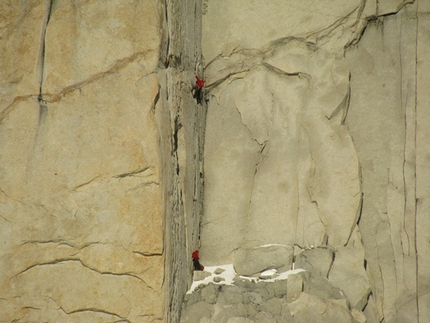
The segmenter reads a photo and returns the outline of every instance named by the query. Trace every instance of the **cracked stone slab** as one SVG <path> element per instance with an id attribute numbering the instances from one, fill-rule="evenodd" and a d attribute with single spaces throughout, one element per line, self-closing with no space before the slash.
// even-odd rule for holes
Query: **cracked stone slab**
<path id="1" fill-rule="evenodd" d="M 9 2 L 1 6 L 1 45 L 0 166 L 0 239 L 2 246 L 0 253 L 0 275 L 2 319 L 9 321 L 139 321 L 162 319 L 164 311 L 163 194 L 160 172 L 160 135 L 154 111 L 159 92 L 159 79 L 155 72 L 160 54 L 162 8 L 157 0 L 132 3 L 116 2 L 102 5 L 96 1 L 77 2 L 32 0 L 22 3 Z"/>

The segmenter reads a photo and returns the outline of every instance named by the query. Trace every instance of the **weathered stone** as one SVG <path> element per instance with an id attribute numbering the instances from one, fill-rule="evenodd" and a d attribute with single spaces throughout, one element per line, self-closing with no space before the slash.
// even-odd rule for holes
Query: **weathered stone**
<path id="1" fill-rule="evenodd" d="M 288 280 L 280 280 L 273 282 L 271 285 L 271 287 L 274 293 L 274 297 L 281 298 L 282 298 L 287 295 L 287 292 Z M 293 276 L 288 276 L 291 277 Z"/>
<path id="2" fill-rule="evenodd" d="M 194 271 L 193 274 L 193 281 L 199 281 L 203 280 L 207 277 L 211 276 L 211 273 L 206 271 Z"/>
<path id="3" fill-rule="evenodd" d="M 282 302 L 283 302 L 281 299 L 277 298 L 273 298 L 264 302 L 264 303 L 261 308 L 262 308 L 262 310 L 275 316 L 279 316 L 281 314 Z"/>
<path id="4" fill-rule="evenodd" d="M 199 303 L 192 304 L 186 307 L 186 308 L 187 309 L 182 311 L 180 323 L 188 323 L 201 322 L 202 319 L 207 318 L 209 321 L 211 317 L 212 305 L 205 302 L 197 302 Z"/>
<path id="5" fill-rule="evenodd" d="M 41 49 L 40 38 L 43 33 L 46 8 L 44 1 L 38 0 L 32 0 L 23 5 L 22 3 L 12 1 L 2 3 L 0 10 L 1 32 L 0 45 L 0 68 L 2 72 L 1 78 L 0 117 L 0 122 L 11 112 L 18 103 L 33 103 L 31 98 L 36 99 L 40 88 Z M 16 159 L 17 164 L 9 168 L 9 177 L 13 171 L 17 171 L 15 180 L 23 181 L 21 168 L 23 161 L 20 157 Z M 24 154 L 24 150 L 27 148 L 28 142 L 23 142 L 22 146 L 17 146 L 19 155 Z M 29 136 L 33 135 L 34 127 L 22 127 L 27 130 Z M 26 110 L 31 115 L 36 108 L 30 105 Z M 2 150 L 8 146 L 8 142 L 2 139 Z M 12 188 L 4 187 L 5 192 L 10 192 Z M 2 187 L 8 183 L 2 181 Z"/>
<path id="6" fill-rule="evenodd" d="M 228 193 L 229 187 L 221 183 L 222 189 L 217 189 L 216 185 L 221 182 L 214 171 L 223 163 L 208 156 L 206 183 L 208 202 L 202 227 L 202 240 L 207 235 L 209 241 L 213 235 L 227 236 L 217 244 L 202 245 L 202 252 L 222 262 L 230 261 L 232 250 L 268 243 L 295 244 L 309 247 L 322 245 L 327 232 L 333 246 L 345 245 L 357 221 L 361 198 L 357 156 L 347 129 L 341 124 L 345 112 L 348 96 L 348 69 L 344 61 L 333 54 L 293 38 L 286 38 L 278 43 L 269 43 L 264 55 L 254 51 L 241 51 L 231 54 L 230 59 L 219 59 L 207 69 L 208 79 L 217 84 L 227 78 L 232 84 L 220 84 L 210 92 L 217 100 L 212 103 L 216 106 L 208 115 L 208 124 L 206 139 L 207 156 L 216 151 L 218 156 L 230 160 L 229 154 L 238 149 L 245 150 L 247 155 L 241 155 L 241 176 L 233 177 L 239 171 L 234 164 L 223 172 L 235 186 L 248 184 L 242 192 L 247 198 L 243 201 Z M 233 224 L 243 228 L 233 228 L 228 217 L 217 207 L 230 208 L 232 212 L 241 218 Z M 220 134 L 215 131 L 227 121 L 237 134 L 232 139 L 230 133 Z M 328 82 L 324 77 L 330 73 L 336 77 Z M 227 141 L 237 143 L 238 148 L 225 145 Z M 217 199 L 224 201 L 219 205 L 213 205 Z M 313 106 L 319 106 L 320 110 L 314 112 Z M 309 86 L 317 91 L 308 93 Z M 270 92 L 278 88 L 283 90 L 278 92 Z M 293 62 L 288 57 L 298 57 Z M 252 185 L 246 182 L 250 176 Z M 233 78 L 237 73 L 241 78 Z M 273 185 L 278 188 L 274 192 Z"/>
<path id="7" fill-rule="evenodd" d="M 340 248 L 336 251 L 333 266 L 330 272 L 329 281 L 332 285 L 342 290 L 346 295 L 350 303 L 351 307 L 361 310 L 365 307 L 369 295 L 371 290 L 365 270 L 364 265 L 364 250 L 356 246 L 354 247 L 348 247 Z"/>
<path id="8" fill-rule="evenodd" d="M 225 281 L 225 278 L 216 276 L 216 277 L 213 278 L 213 281 L 217 283 L 222 282 L 220 281 Z"/>
<path id="9" fill-rule="evenodd" d="M 212 322 L 227 322 L 230 318 L 240 316 L 245 316 L 247 315 L 246 308 L 243 304 L 238 304 L 233 306 L 231 305 L 221 305 L 217 303 L 213 306 L 211 318 Z"/>
<path id="10" fill-rule="evenodd" d="M 345 299 L 346 295 L 340 290 L 329 283 L 328 279 L 324 278 L 319 275 L 315 275 L 309 274 L 305 272 L 305 273 L 301 275 L 303 279 L 303 291 L 309 294 L 317 296 L 324 299 Z"/>
<path id="11" fill-rule="evenodd" d="M 287 2 L 262 6 L 253 1 L 246 3 L 208 0 L 203 23 L 205 35 L 203 45 L 208 64 L 206 70 L 210 100 L 206 138 L 206 208 L 202 223 L 202 253 L 215 262 L 232 262 L 232 251 L 267 243 L 281 243 L 311 250 L 318 256 L 310 262 L 304 260 L 307 252 L 296 256 L 296 263 L 325 278 L 332 269 L 330 280 L 305 280 L 304 289 L 322 297 L 325 293 L 338 300 L 347 297 L 351 305 L 360 309 L 366 304 L 370 286 L 374 296 L 365 311 L 368 322 L 391 322 L 414 321 L 430 315 L 427 299 L 429 266 L 428 223 L 424 215 L 428 209 L 428 168 L 425 163 L 428 153 L 428 114 L 424 108 L 428 99 L 427 83 L 428 64 L 424 54 L 428 46 L 428 14 L 430 6 L 426 1 L 392 0 L 323 4 L 311 2 L 317 9 L 310 12 Z M 341 19 L 335 21 L 317 19 L 318 14 L 337 6 Z M 339 251 L 339 258 L 332 268 L 331 250 Z M 290 13 L 281 21 L 278 17 L 284 10 Z M 350 253 L 353 265 L 348 263 L 347 249 Z M 325 254 L 315 251 L 327 246 Z M 220 235 L 227 238 L 214 242 Z M 283 28 L 272 28 L 274 24 Z"/>
<path id="12" fill-rule="evenodd" d="M 226 288 L 224 288 L 222 293 L 221 293 L 226 305 L 230 304 L 234 305 L 235 304 L 243 303 L 244 298 L 241 290 L 237 287 L 233 285 L 234 286 L 226 286 Z"/>
<path id="13" fill-rule="evenodd" d="M 68 1 L 31 1 L 21 4 L 3 3 L 0 10 L 10 10 L 8 28 L 1 38 L 1 84 L 8 84 L 2 89 L 0 113 L 0 151 L 1 213 L 8 227 L 0 231 L 1 238 L 9 241 L 0 253 L 0 284 L 2 292 L 2 320 L 55 321 L 71 317 L 75 320 L 110 319 L 136 321 L 142 315 L 155 319 L 163 317 L 164 296 L 162 283 L 164 278 L 163 237 L 163 193 L 160 183 L 159 133 L 152 109 L 158 93 L 159 79 L 153 73 L 157 66 L 161 39 L 158 1 L 101 4 L 96 1 L 79 2 L 74 7 Z M 63 311 L 62 315 L 55 314 L 54 307 Z M 138 15 L 143 19 L 130 19 L 132 14 Z"/>
<path id="14" fill-rule="evenodd" d="M 258 285 L 255 281 L 245 280 L 243 279 L 238 276 L 237 275 L 234 279 L 234 283 L 235 285 L 243 288 L 248 289 L 256 288 L 259 284 Z"/>
<path id="15" fill-rule="evenodd" d="M 305 250 L 295 257 L 295 267 L 304 269 L 308 272 L 315 273 L 327 278 L 330 269 L 333 261 L 333 251 L 327 248 L 315 248 L 311 249 Z"/>
<path id="16" fill-rule="evenodd" d="M 207 37 L 203 37 L 203 48 L 209 62 L 219 53 L 226 57 L 234 50 L 253 48 L 259 48 L 266 44 L 287 36 L 305 37 L 310 34 L 319 33 L 329 26 L 343 24 L 336 18 L 354 16 L 360 9 L 360 1 L 337 0 L 328 4 L 320 4 L 317 10 L 308 11 L 311 5 L 315 5 L 314 1 L 305 1 L 291 5 L 291 3 L 280 0 L 274 1 L 264 5 L 260 2 L 255 0 L 251 1 L 242 0 L 232 3 L 226 0 L 214 1 L 208 0 L 204 24 Z M 237 13 L 241 13 L 244 19 L 237 19 Z M 323 13 L 330 11 L 333 15 L 328 17 Z"/>
<path id="17" fill-rule="evenodd" d="M 233 265 L 235 270 L 238 275 L 245 275 L 247 276 L 262 272 L 263 270 L 274 268 L 274 269 L 282 267 L 288 264 L 292 263 L 293 252 L 293 248 L 289 246 L 277 245 L 271 245 L 267 246 L 262 246 L 254 248 L 244 248 L 240 249 L 235 252 Z"/>
<path id="18" fill-rule="evenodd" d="M 429 320 L 430 316 L 430 222 L 428 215 L 430 212 L 430 190 L 428 185 L 430 178 L 430 171 L 428 166 L 428 162 L 430 154 L 430 133 L 428 125 L 430 121 L 430 114 L 428 108 L 430 100 L 428 72 L 430 69 L 430 64 L 426 55 L 430 48 L 430 19 L 429 15 L 430 9 L 430 4 L 425 1 L 418 1 L 416 5 L 417 13 L 417 34 L 416 52 L 417 92 L 417 108 L 415 117 L 416 125 L 416 180 L 417 216 L 416 220 L 417 268 L 417 274 L 418 316 L 420 320 Z M 412 294 L 409 298 L 399 316 L 402 316 L 413 311 L 417 307 L 413 303 L 416 296 Z M 413 153 L 413 130 L 410 132 L 411 140 L 409 153 Z M 411 197 L 408 209 L 413 207 L 413 192 Z M 409 223 L 408 232 L 412 230 L 412 223 Z M 409 212 L 409 215 L 413 216 L 413 212 Z M 407 223 L 409 216 L 403 223 Z M 409 124 L 414 123 L 412 118 Z M 414 22 L 409 20 L 410 25 Z M 409 319 L 406 315 L 404 319 Z"/>
<path id="19" fill-rule="evenodd" d="M 412 5 L 404 7 L 398 14 L 384 18 L 369 24 L 358 45 L 352 47 L 345 53 L 351 68 L 351 101 L 346 123 L 353 138 L 361 166 L 363 189 L 363 206 L 359 226 L 367 261 L 367 271 L 372 290 L 377 319 L 389 322 L 418 321 L 419 311 L 428 307 L 429 301 L 423 307 L 417 306 L 418 289 L 422 288 L 429 290 L 425 283 L 417 283 L 417 276 L 428 262 L 422 259 L 417 248 L 429 236 L 419 229 L 426 228 L 428 221 L 422 221 L 420 215 L 419 191 L 428 192 L 427 188 L 423 190 L 416 185 L 423 179 L 428 178 L 428 174 L 419 172 L 421 157 L 427 154 L 419 148 L 427 146 L 419 143 L 423 129 L 419 124 L 426 121 L 426 117 L 418 115 L 421 98 L 428 98 L 428 93 L 420 87 L 419 76 L 427 68 L 416 63 L 427 61 L 420 50 L 429 41 L 423 41 L 421 30 L 428 19 L 424 19 L 419 10 L 423 2 L 418 0 Z M 407 313 L 406 319 L 399 318 Z"/>
<path id="20" fill-rule="evenodd" d="M 187 248 L 195 248 L 199 219 L 194 215 L 200 213 L 201 172 L 200 153 L 202 133 L 197 118 L 196 102 L 179 76 L 172 77 L 173 67 L 166 71 L 163 55 L 182 56 L 182 78 L 193 79 L 196 62 L 200 59 L 200 31 L 193 29 L 201 17 L 177 17 L 186 7 L 198 11 L 199 5 L 181 3 L 181 8 L 172 15 L 169 1 L 116 2 L 31 0 L 26 2 L 6 1 L 0 5 L 0 217 L 0 278 L 2 321 L 57 321 L 80 322 L 125 321 L 142 322 L 180 317 L 180 304 L 190 279 L 188 269 L 190 265 Z M 170 120 L 178 119 L 178 115 L 184 116 L 182 146 L 173 148 L 173 137 L 178 137 Z M 185 212 L 171 207 L 177 202 L 187 208 L 187 226 L 172 227 L 170 221 L 174 214 L 176 223 L 185 222 Z M 175 182 L 178 154 L 181 155 L 181 174 L 186 174 L 181 183 Z M 182 21 L 181 31 L 175 29 L 174 21 Z M 175 281 L 170 281 L 170 269 L 175 273 Z M 165 43 L 170 43 L 169 51 L 164 51 Z M 178 97 L 185 102 L 178 105 Z"/>
<path id="21" fill-rule="evenodd" d="M 257 284 L 258 291 L 258 292 L 264 299 L 266 301 L 274 297 L 274 291 L 272 288 L 272 283 L 266 283 L 263 285 L 260 282 L 260 284 Z M 259 289 L 258 286 L 260 285 L 261 284 L 261 286 Z"/>
<path id="22" fill-rule="evenodd" d="M 429 62 L 430 42 L 430 2 L 425 0 L 391 0 L 273 1 L 266 3 L 256 0 L 117 1 L 104 3 L 97 1 L 30 0 L 4 1 L 0 6 L 0 236 L 0 321 L 11 322 L 129 322 L 179 321 L 182 299 L 192 280 L 191 252 L 200 246 L 203 265 L 234 263 L 241 274 L 254 275 L 270 268 L 287 271 L 292 263 L 289 252 L 259 255 L 254 248 L 268 243 L 294 247 L 295 265 L 307 271 L 283 281 L 253 283 L 235 278 L 235 286 L 213 285 L 199 287 L 184 299 L 183 322 L 331 322 L 378 323 L 426 322 L 430 320 L 430 188 L 430 126 Z M 202 97 L 192 98 L 191 88 L 196 74 L 206 79 Z M 207 131 L 203 157 L 204 123 Z M 201 61 L 203 48 L 206 67 Z"/>
<path id="23" fill-rule="evenodd" d="M 249 318 L 241 317 L 233 317 L 228 319 L 227 323 L 252 323 L 254 322 L 248 319 Z"/>
<path id="24" fill-rule="evenodd" d="M 358 310 L 354 308 L 351 310 L 351 314 L 354 320 L 354 323 L 366 323 L 367 321 L 366 317 L 363 312 Z"/>
<path id="25" fill-rule="evenodd" d="M 206 302 L 210 304 L 215 304 L 218 296 L 217 290 L 217 286 L 213 284 L 208 284 L 210 285 L 204 286 L 201 290 L 201 299 Z"/>
<path id="26" fill-rule="evenodd" d="M 286 303 L 285 301 L 282 305 L 280 320 L 281 318 L 281 322 L 290 323 L 294 322 L 294 319 L 289 309 L 287 301 Z"/>
<path id="27" fill-rule="evenodd" d="M 248 295 L 250 302 L 256 305 L 262 305 L 264 300 L 262 296 L 258 293 L 252 292 L 251 291 Z"/>
<path id="28" fill-rule="evenodd" d="M 287 302 L 291 302 L 298 298 L 303 290 L 303 280 L 301 275 L 299 274 L 294 274 L 296 275 L 291 275 L 288 277 L 287 284 Z"/>
<path id="29" fill-rule="evenodd" d="M 257 314 L 259 310 L 259 306 L 252 303 L 253 302 L 247 303 L 245 298 L 246 309 L 249 316 L 250 317 L 251 317 Z"/>
<path id="30" fill-rule="evenodd" d="M 193 293 L 188 293 L 185 295 L 184 302 L 186 305 L 184 306 L 188 306 L 188 304 L 193 304 L 202 301 L 201 291 L 202 289 L 197 288 L 197 289 L 192 292 Z"/>
<path id="31" fill-rule="evenodd" d="M 379 320 L 378 317 L 378 311 L 376 303 L 372 294 L 368 296 L 370 297 L 369 298 L 367 304 L 363 312 L 365 315 L 367 322 L 371 323 L 380 321 Z M 412 322 L 414 321 L 412 320 L 411 320 Z"/>
<path id="32" fill-rule="evenodd" d="M 276 320 L 273 314 L 272 313 L 264 312 L 260 312 L 255 315 L 255 319 L 254 322 L 257 323 L 263 323 L 272 322 L 276 322 Z"/>
<path id="33" fill-rule="evenodd" d="M 343 306 L 329 300 L 325 300 L 317 296 L 305 293 L 301 293 L 300 297 L 295 301 L 288 304 L 291 313 L 294 318 L 294 322 L 301 323 L 315 322 L 328 323 L 353 323 L 353 318 L 348 309 L 343 307 Z"/>

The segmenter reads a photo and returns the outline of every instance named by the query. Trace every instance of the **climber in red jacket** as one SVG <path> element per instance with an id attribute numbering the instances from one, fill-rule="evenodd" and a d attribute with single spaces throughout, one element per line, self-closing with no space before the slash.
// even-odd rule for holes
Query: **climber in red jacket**
<path id="1" fill-rule="evenodd" d="M 197 100 L 198 104 L 201 104 L 203 97 L 203 88 L 206 81 L 205 79 L 201 79 L 196 75 L 195 74 L 196 82 L 192 90 L 193 97 Z"/>
<path id="2" fill-rule="evenodd" d="M 192 258 L 194 267 L 194 270 L 199 271 L 200 271 L 204 270 L 204 266 L 199 263 L 199 250 L 195 250 L 192 254 Z"/>

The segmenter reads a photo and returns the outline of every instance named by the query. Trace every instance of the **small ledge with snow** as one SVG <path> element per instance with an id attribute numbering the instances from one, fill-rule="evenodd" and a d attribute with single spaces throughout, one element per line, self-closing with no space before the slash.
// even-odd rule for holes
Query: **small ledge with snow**
<path id="1" fill-rule="evenodd" d="M 234 285 L 234 278 L 238 279 L 251 281 L 256 283 L 261 281 L 264 282 L 273 282 L 279 280 L 284 280 L 288 279 L 288 275 L 297 274 L 306 270 L 302 269 L 297 269 L 289 270 L 284 272 L 278 273 L 276 269 L 271 269 L 261 272 L 258 277 L 238 276 L 234 269 L 233 264 L 225 264 L 227 265 L 211 266 L 204 267 L 204 271 L 194 271 L 194 280 L 187 294 L 193 293 L 197 288 L 202 285 L 207 285 L 211 283 L 222 285 Z"/>

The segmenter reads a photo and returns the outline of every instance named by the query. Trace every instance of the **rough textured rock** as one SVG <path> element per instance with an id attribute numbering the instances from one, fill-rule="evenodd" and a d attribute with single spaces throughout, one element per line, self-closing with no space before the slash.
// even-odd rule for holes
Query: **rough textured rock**
<path id="1" fill-rule="evenodd" d="M 327 248 L 315 248 L 311 249 L 305 250 L 295 257 L 295 266 L 298 268 L 302 268 L 308 271 L 322 276 L 327 278 L 333 263 L 333 259 L 334 255 L 333 251 Z"/>
<path id="2" fill-rule="evenodd" d="M 287 281 L 287 302 L 291 302 L 297 299 L 300 295 L 303 290 L 303 280 L 301 275 L 291 275 Z"/>
<path id="3" fill-rule="evenodd" d="M 291 247 L 280 245 L 269 245 L 267 246 L 261 246 L 254 248 L 244 248 L 240 249 L 235 252 L 233 265 L 235 270 L 238 275 L 250 276 L 264 271 L 268 269 L 276 269 L 287 266 L 290 267 L 293 259 L 293 248 Z"/>
<path id="4" fill-rule="evenodd" d="M 158 80 L 154 74 L 159 58 L 161 5 L 156 1 L 104 5 L 96 1 L 83 2 L 73 7 L 69 2 L 30 1 L 26 3 L 2 4 L 2 16 L 6 16 L 8 25 L 1 39 L 2 96 L 0 117 L 1 237 L 0 275 L 2 321 L 96 321 L 119 320 L 144 321 L 163 317 L 163 194 L 160 184 L 160 154 L 158 129 L 152 109 L 158 93 Z"/>
<path id="5" fill-rule="evenodd" d="M 291 274 L 287 280 L 277 280 L 270 282 L 245 280 L 236 276 L 232 285 L 223 285 L 211 283 L 199 286 L 191 293 L 187 293 L 183 304 L 181 323 L 194 322 L 248 322 L 252 323 L 283 322 L 340 322 L 358 323 L 354 318 L 363 319 L 364 313 L 357 309 L 350 310 L 347 299 L 340 293 L 328 293 L 313 280 L 305 277 L 308 273 Z M 317 289 L 317 293 L 313 292 Z"/>
<path id="6" fill-rule="evenodd" d="M 311 322 L 332 323 L 353 323 L 353 318 L 345 303 L 333 300 L 325 300 L 316 296 L 305 293 L 301 293 L 299 298 L 295 301 L 288 305 L 291 313 L 294 318 L 294 322 L 303 323 Z"/>
<path id="7" fill-rule="evenodd" d="M 191 84 L 199 71 L 200 49 L 200 15 L 194 15 L 196 1 L 177 3 L 173 6 L 158 0 L 101 2 L 97 1 L 32 1 L 3 1 L 0 7 L 0 187 L 0 298 L 0 322 L 84 322 L 126 322 L 178 321 L 180 304 L 191 278 L 188 251 L 196 247 L 201 199 L 201 159 L 203 108 L 196 109 L 197 105 L 191 94 Z M 178 272 L 175 282 L 168 279 L 174 270 Z M 168 241 L 164 234 L 172 234 L 173 229 L 176 235 Z M 169 219 L 181 224 L 177 230 Z M 182 62 L 174 62 L 182 55 Z"/>
<path id="8" fill-rule="evenodd" d="M 428 116 L 426 115 L 429 99 L 428 91 L 422 89 L 427 83 L 422 76 L 426 68 L 423 49 L 428 48 L 429 40 L 425 35 L 428 28 L 428 6 L 425 1 L 418 1 L 393 16 L 388 16 L 370 23 L 358 44 L 350 48 L 346 55 L 351 69 L 351 102 L 346 122 L 354 141 L 361 166 L 363 191 L 363 208 L 359 226 L 366 255 L 368 275 L 375 301 L 374 316 L 389 322 L 423 322 L 429 319 L 429 281 L 428 258 L 428 220 L 421 215 L 428 209 L 425 205 L 429 190 L 421 185 L 429 175 L 423 168 L 423 158 L 428 155 L 426 143 L 421 144 L 420 139 L 426 136 Z"/>
<path id="9" fill-rule="evenodd" d="M 198 105 L 192 95 L 192 87 L 195 82 L 195 76 L 203 74 L 201 63 L 201 2 L 196 0 L 184 1 L 169 0 L 165 2 L 164 36 L 162 44 L 162 53 L 161 62 L 163 66 L 159 72 L 161 80 L 159 114 L 158 122 L 162 145 L 163 157 L 164 200 L 166 211 L 165 215 L 164 230 L 166 256 L 165 269 L 165 284 L 166 288 L 165 307 L 166 311 L 165 318 L 166 322 L 178 322 L 181 314 L 181 305 L 183 297 L 192 282 L 192 266 L 191 255 L 194 250 L 198 248 L 199 230 L 202 208 L 203 176 L 203 162 L 202 158 L 204 129 L 206 110 L 205 101 Z"/>
<path id="10" fill-rule="evenodd" d="M 340 246 L 346 244 L 359 215 L 361 196 L 358 160 L 351 138 L 342 122 L 349 96 L 348 85 L 349 73 L 345 60 L 315 45 L 286 34 L 284 38 L 268 40 L 265 46 L 253 49 L 238 49 L 226 57 L 220 56 L 208 64 L 206 70 L 212 101 L 208 113 L 205 149 L 206 169 L 205 212 L 202 224 L 202 252 L 211 255 L 210 259 L 221 263 L 231 261 L 231 251 L 244 245 L 281 244 L 308 247 L 324 245 L 328 235 L 332 246 Z M 204 244 L 204 237 L 217 243 Z M 232 221 L 226 214 L 231 214 L 238 219 Z M 215 171 L 224 164 L 222 173 Z M 226 239 L 214 239 L 222 235 Z"/>
<path id="11" fill-rule="evenodd" d="M 268 4 L 255 1 L 220 1 L 206 0 L 203 21 L 203 53 L 206 60 L 207 96 L 209 103 L 206 130 L 205 157 L 205 208 L 201 228 L 201 261 L 212 265 L 235 262 L 235 255 L 263 244 L 282 244 L 294 247 L 295 269 L 302 265 L 308 272 L 303 292 L 318 297 L 311 301 L 327 307 L 333 299 L 346 297 L 348 306 L 356 309 L 344 318 L 340 306 L 330 306 L 332 321 L 351 320 L 372 322 L 424 322 L 430 319 L 429 284 L 429 222 L 425 215 L 428 211 L 428 147 L 429 95 L 427 89 L 428 61 L 424 58 L 430 43 L 428 34 L 430 6 L 427 1 L 333 1 L 329 3 L 312 1 L 273 1 Z M 241 264 L 241 268 L 252 267 L 254 256 L 250 255 Z"/>
<path id="12" fill-rule="evenodd" d="M 365 307 L 369 295 L 371 291 L 369 282 L 365 270 L 363 262 L 364 256 L 364 250 L 354 247 L 342 247 L 336 252 L 334 261 L 330 272 L 329 281 L 332 285 L 342 290 L 346 295 L 350 303 L 351 307 L 361 310 Z"/>
<path id="13" fill-rule="evenodd" d="M 0 8 L 0 322 L 66 321 L 70 322 L 155 321 L 178 322 L 182 313 L 183 322 L 230 322 L 307 321 L 393 323 L 430 321 L 430 187 L 430 129 L 429 54 L 430 48 L 430 2 L 426 0 L 275 0 L 263 3 L 257 0 L 167 0 L 119 1 L 73 0 L 2 1 Z M 307 271 L 287 281 L 257 283 L 237 280 L 233 286 L 208 285 L 182 299 L 192 281 L 191 252 L 200 246 L 203 265 L 234 264 L 240 273 L 267 276 L 261 272 L 268 268 L 302 267 Z M 198 104 L 190 91 L 197 75 L 206 78 L 203 100 Z M 260 254 L 266 245 L 283 245 L 283 252 Z M 206 121 L 206 99 L 210 106 Z"/>

